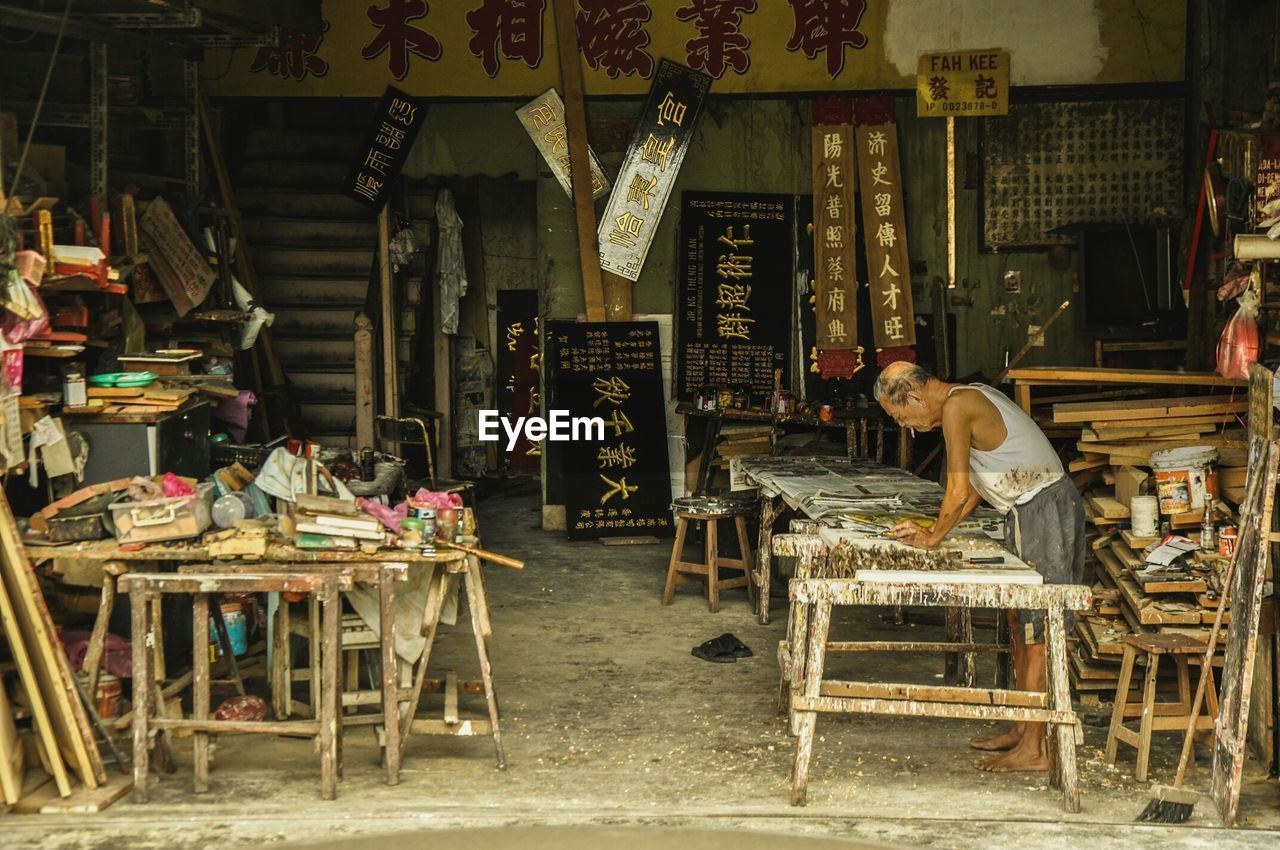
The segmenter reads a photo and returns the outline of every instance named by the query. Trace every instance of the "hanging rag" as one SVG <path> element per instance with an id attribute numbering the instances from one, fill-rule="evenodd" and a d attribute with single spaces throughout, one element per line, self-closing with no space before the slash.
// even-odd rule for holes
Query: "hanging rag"
<path id="1" fill-rule="evenodd" d="M 457 213 L 452 192 L 448 189 L 442 189 L 438 192 L 435 206 L 438 231 L 438 246 L 436 257 L 435 273 L 438 282 L 441 307 L 441 329 L 443 333 L 451 335 L 457 333 L 461 298 L 466 294 L 468 285 L 466 278 L 463 250 L 461 236 L 462 222 Z"/>

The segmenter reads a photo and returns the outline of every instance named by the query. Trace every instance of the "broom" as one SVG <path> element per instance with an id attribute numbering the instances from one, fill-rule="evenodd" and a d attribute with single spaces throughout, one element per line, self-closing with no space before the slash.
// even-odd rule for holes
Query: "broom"
<path id="1" fill-rule="evenodd" d="M 1229 591 L 1242 547 L 1237 546 L 1224 576 L 1223 588 L 1201 665 L 1200 674 L 1173 786 L 1152 784 L 1152 798 L 1137 818 L 1135 822 L 1178 824 L 1185 823 L 1193 813 L 1194 805 L 1202 795 L 1198 792 L 1181 788 L 1193 749 L 1197 722 L 1209 679 L 1213 675 L 1212 662 L 1228 601 Z"/>

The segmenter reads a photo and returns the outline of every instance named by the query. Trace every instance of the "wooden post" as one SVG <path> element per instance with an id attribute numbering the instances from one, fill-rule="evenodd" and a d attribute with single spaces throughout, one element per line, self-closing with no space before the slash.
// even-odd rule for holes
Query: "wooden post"
<path id="1" fill-rule="evenodd" d="M 209 635 L 210 621 L 209 594 L 197 593 L 193 602 L 193 720 L 205 722 L 209 718 L 210 688 L 210 646 Z M 194 793 L 208 792 L 209 742 L 209 732 L 199 729 L 193 735 Z"/>
<path id="2" fill-rule="evenodd" d="M 396 319 L 395 297 L 389 253 L 390 229 L 390 213 L 385 205 L 378 215 L 378 256 L 380 288 L 380 329 L 382 342 L 383 396 L 383 410 L 387 415 L 399 416 L 399 401 L 397 342 L 398 323 Z"/>
<path id="3" fill-rule="evenodd" d="M 947 287 L 953 289 L 956 285 L 957 263 L 956 228 L 956 163 L 955 116 L 948 115 L 946 119 L 946 199 L 947 221 Z"/>
<path id="4" fill-rule="evenodd" d="M 382 697 L 384 720 L 384 754 L 388 785 L 398 785 L 400 780 L 400 742 L 398 688 L 398 668 L 394 634 L 395 612 L 395 580 L 391 570 L 384 567 L 379 572 L 380 631 L 382 678 Z"/>
<path id="5" fill-rule="evenodd" d="M 826 648 L 832 607 L 832 602 L 826 598 L 813 605 L 808 637 L 807 659 L 804 682 L 804 696 L 812 698 L 819 697 L 824 668 Z M 791 802 L 792 806 L 804 806 L 807 802 L 807 784 L 816 724 L 817 712 L 813 710 L 793 711 L 798 722 L 795 760 L 793 764 Z"/>
<path id="6" fill-rule="evenodd" d="M 134 801 L 145 804 L 148 800 L 149 720 L 152 691 L 150 663 L 151 655 L 147 644 L 155 639 L 149 628 L 148 618 L 150 604 L 141 586 L 130 589 L 132 664 L 134 686 L 133 711 L 133 735 Z"/>
<path id="7" fill-rule="evenodd" d="M 1045 626 L 1045 644 L 1049 706 L 1054 712 L 1069 713 L 1073 712 L 1067 668 L 1067 653 L 1065 635 L 1064 610 L 1061 602 L 1052 599 L 1047 608 Z M 1078 813 L 1080 809 L 1080 791 L 1077 774 L 1075 746 L 1075 726 L 1056 722 L 1048 731 L 1055 736 L 1058 774 L 1064 801 L 1064 809 L 1069 813 Z"/>
<path id="8" fill-rule="evenodd" d="M 575 19 L 576 3 L 571 0 L 554 0 L 557 46 L 563 87 L 570 162 L 570 177 L 574 203 L 586 315 L 588 321 L 597 322 L 606 320 L 604 282 L 601 271 L 585 115 L 583 83 Z M 616 298 L 624 288 L 626 293 L 625 316 L 630 318 L 631 292 L 630 282 L 620 278 L 626 287 L 610 280 L 611 294 Z M 624 305 L 610 301 L 611 312 L 620 313 Z"/>
<path id="9" fill-rule="evenodd" d="M 356 448 L 375 447 L 375 428 L 376 406 L 374 384 L 373 323 L 365 313 L 361 312 L 355 318 L 354 348 L 355 366 Z"/>
<path id="10" fill-rule="evenodd" d="M 337 778 L 341 770 L 340 741 L 341 736 L 340 693 L 339 685 L 341 668 L 341 599 L 335 579 L 329 578 L 325 583 L 321 600 L 323 612 L 322 665 L 322 680 L 316 714 L 320 729 L 322 799 L 335 800 Z"/>
<path id="11" fill-rule="evenodd" d="M 116 590 L 116 576 L 106 569 L 112 564 L 104 564 L 103 579 L 99 608 L 83 662 L 82 669 L 86 676 L 85 690 L 92 700 L 96 696 L 109 621 L 113 610 Z"/>

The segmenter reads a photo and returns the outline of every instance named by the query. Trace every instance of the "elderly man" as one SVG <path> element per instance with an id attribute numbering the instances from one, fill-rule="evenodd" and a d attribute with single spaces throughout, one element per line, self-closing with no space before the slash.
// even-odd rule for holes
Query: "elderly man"
<path id="1" fill-rule="evenodd" d="M 1006 544 L 1009 550 L 1042 574 L 1047 583 L 1079 583 L 1084 575 L 1084 512 L 1078 493 L 1049 442 L 1030 417 L 996 389 L 982 384 L 949 384 L 933 376 L 915 364 L 896 362 L 883 369 L 873 390 L 884 410 L 902 427 L 923 431 L 941 427 L 946 449 L 946 490 L 937 521 L 928 529 L 911 522 L 898 523 L 889 533 L 898 540 L 923 548 L 937 547 L 949 531 L 984 500 L 1006 515 Z M 970 740 L 973 747 L 985 750 L 1004 750 L 1008 753 L 974 762 L 979 769 L 996 772 L 1048 770 L 1045 723 L 1017 723 L 1008 731 L 990 738 Z M 1017 684 L 1022 690 L 1045 691 L 1046 677 L 1043 612 L 1009 611 Z"/>

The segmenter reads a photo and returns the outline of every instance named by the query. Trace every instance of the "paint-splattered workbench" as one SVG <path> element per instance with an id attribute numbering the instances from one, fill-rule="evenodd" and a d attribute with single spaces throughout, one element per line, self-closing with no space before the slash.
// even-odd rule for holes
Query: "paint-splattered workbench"
<path id="1" fill-rule="evenodd" d="M 797 577 L 789 584 L 792 610 L 787 639 L 779 652 L 783 673 L 782 697 L 790 707 L 792 731 L 798 739 L 792 775 L 792 804 L 806 803 L 809 767 L 818 713 L 855 713 L 1048 723 L 1054 760 L 1050 781 L 1062 791 L 1065 811 L 1079 812 L 1080 804 L 1075 754 L 1080 728 L 1071 703 L 1066 654 L 1065 612 L 1087 608 L 1091 601 L 1088 588 L 1080 585 L 1050 585 L 1008 574 L 984 580 L 973 570 L 938 571 L 925 582 L 897 572 L 880 579 L 873 570 L 851 570 L 850 552 L 858 549 L 846 543 L 831 547 L 817 533 L 778 535 L 773 540 L 775 554 L 797 557 Z M 836 606 L 890 605 L 959 608 L 1029 609 L 1045 611 L 1047 693 L 1008 689 L 835 680 L 823 678 L 827 652 L 901 651 L 974 652 L 998 648 L 974 643 L 907 643 L 828 640 L 832 608 Z M 1018 568 L 998 570 L 1012 575 Z"/>
<path id="2" fill-rule="evenodd" d="M 934 518 L 944 495 L 941 487 L 897 469 L 866 461 L 835 458 L 760 458 L 741 461 L 740 474 L 761 489 L 762 517 L 759 563 L 761 598 L 767 598 L 770 554 L 795 558 L 787 637 L 779 646 L 781 708 L 790 712 L 791 730 L 798 738 L 792 790 L 792 804 L 804 804 L 817 713 L 861 713 L 1046 722 L 1052 725 L 1055 748 L 1054 782 L 1062 788 L 1067 811 L 1080 809 L 1074 749 L 1079 728 L 1071 705 L 1066 663 L 1065 612 L 1089 606 L 1089 590 L 1082 586 L 1045 585 L 1040 575 L 1004 548 L 1002 522 L 992 509 L 980 509 L 953 530 L 937 550 L 920 550 L 886 538 L 885 530 L 902 517 Z M 998 628 L 995 643 L 975 643 L 971 622 L 974 609 L 1039 609 L 1046 612 L 1047 693 L 1010 690 L 1006 664 L 1000 664 L 995 688 L 975 687 L 976 652 L 1009 653 Z M 939 642 L 829 641 L 831 610 L 836 605 L 939 607 L 946 611 L 947 639 Z M 949 679 L 946 686 L 824 680 L 826 653 L 899 651 L 946 653 Z M 806 518 L 791 521 L 791 534 L 773 536 L 770 527 L 784 505 Z"/>

